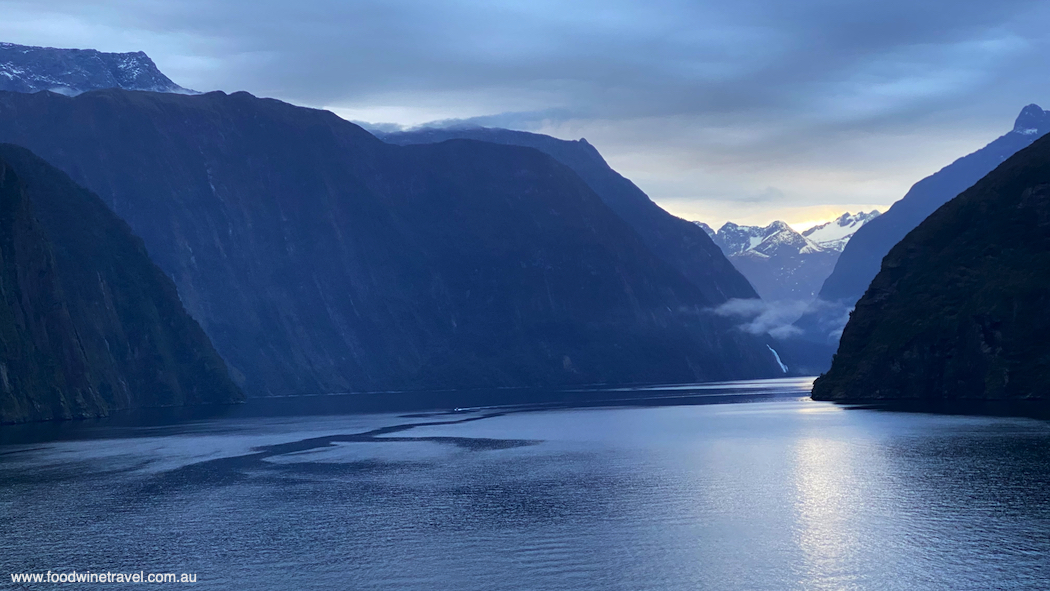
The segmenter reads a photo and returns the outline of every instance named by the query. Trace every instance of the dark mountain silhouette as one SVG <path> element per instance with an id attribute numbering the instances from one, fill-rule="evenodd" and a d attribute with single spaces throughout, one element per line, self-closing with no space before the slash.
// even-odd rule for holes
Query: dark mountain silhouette
<path id="1" fill-rule="evenodd" d="M 1050 131 L 1050 113 L 1033 104 L 1025 107 L 1018 116 L 1012 130 L 974 153 L 961 158 L 932 175 L 916 183 L 903 198 L 892 205 L 889 210 L 860 228 L 849 241 L 819 293 L 824 306 L 802 318 L 796 325 L 805 332 L 805 339 L 833 345 L 837 342 L 849 311 L 865 291 L 879 270 L 882 259 L 903 237 L 939 207 L 969 187 L 1015 153 Z"/>
<path id="2" fill-rule="evenodd" d="M 141 241 L 94 195 L 75 185 L 65 174 L 21 148 L 0 144 L 0 423 L 97 416 L 119 409 L 233 402 L 243 397 L 230 380 L 225 366 L 196 322 L 185 313 L 171 280 L 151 262 Z"/>
<path id="3" fill-rule="evenodd" d="M 763 339 L 745 334 L 708 310 L 725 300 L 717 288 L 702 289 L 660 258 L 572 170 L 535 149 L 464 141 L 402 147 L 388 144 L 332 114 L 239 93 L 188 96 L 109 90 L 78 95 L 0 93 L 0 139 L 25 144 L 95 192 L 143 238 L 156 263 L 174 279 L 185 306 L 201 324 L 249 394 L 294 394 L 341 391 L 706 380 L 782 375 Z M 751 291 L 716 250 L 705 273 L 746 294 Z"/>
<path id="4" fill-rule="evenodd" d="M 612 169 L 597 150 L 584 139 L 567 141 L 540 134 L 495 128 L 469 127 L 465 128 L 440 128 L 375 134 L 385 141 L 400 145 L 435 143 L 453 139 L 470 139 L 499 144 L 530 147 L 540 150 L 575 171 L 610 208 L 633 228 L 652 251 L 693 283 L 713 302 L 721 302 L 731 298 L 754 298 L 758 296 L 748 282 L 727 260 L 706 234 L 689 222 L 672 215 L 661 208 L 633 183 Z"/>
<path id="5" fill-rule="evenodd" d="M 25 46 L 8 43 L 0 43 L 0 90 L 31 93 L 49 91 L 70 95 L 97 89 L 116 88 L 162 92 L 186 93 L 191 92 L 174 83 L 158 69 L 152 60 L 144 52 L 116 53 L 105 53 L 89 49 L 66 49 Z"/>
<path id="6" fill-rule="evenodd" d="M 977 399 L 1050 401 L 1050 247 L 1050 138 L 1044 138 L 1014 155 L 974 185 L 933 213 L 891 250 L 847 323 L 831 369 L 816 381 L 812 397 L 825 400 L 960 400 Z"/>

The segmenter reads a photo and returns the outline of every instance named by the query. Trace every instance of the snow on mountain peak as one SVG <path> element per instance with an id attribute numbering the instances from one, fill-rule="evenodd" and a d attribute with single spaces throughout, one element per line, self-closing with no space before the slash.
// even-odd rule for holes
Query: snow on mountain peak
<path id="1" fill-rule="evenodd" d="M 845 244 L 860 227 L 879 215 L 878 211 L 854 213 L 845 213 L 833 220 L 799 233 L 782 221 L 775 221 L 766 226 L 745 226 L 727 222 L 716 232 L 702 222 L 694 222 L 706 231 L 738 270 L 749 280 L 764 300 L 809 300 L 813 298 L 833 268 Z"/>
<path id="2" fill-rule="evenodd" d="M 785 253 L 797 254 L 823 251 L 822 247 L 801 235 L 784 222 L 778 220 L 764 227 L 754 226 L 743 226 L 727 221 L 713 237 L 727 255 L 741 255 L 767 257 Z"/>
<path id="3" fill-rule="evenodd" d="M 824 249 L 841 252 L 849 240 L 859 228 L 881 214 L 877 209 L 870 212 L 860 212 L 856 214 L 845 213 L 835 220 L 814 226 L 804 231 L 803 235 Z"/>
<path id="4" fill-rule="evenodd" d="M 786 223 L 778 220 L 764 226 L 745 226 L 727 222 L 711 237 L 733 264 L 748 280 L 764 300 L 807 300 L 811 299 L 833 267 L 839 252 L 828 250 L 797 232 Z M 697 223 L 710 232 L 709 227 Z"/>
<path id="5" fill-rule="evenodd" d="M 1046 111 L 1035 104 L 1030 104 L 1024 107 L 1016 119 L 1015 124 L 1012 131 L 1018 133 L 1026 135 L 1041 135 L 1050 129 L 1050 111 Z"/>
<path id="6" fill-rule="evenodd" d="M 173 82 L 158 69 L 155 64 L 144 52 L 106 53 L 88 49 L 67 49 L 25 46 L 9 43 L 0 43 L 0 90 L 29 93 L 49 91 L 67 95 L 74 95 L 91 90 L 111 88 L 160 92 L 194 93 Z"/>

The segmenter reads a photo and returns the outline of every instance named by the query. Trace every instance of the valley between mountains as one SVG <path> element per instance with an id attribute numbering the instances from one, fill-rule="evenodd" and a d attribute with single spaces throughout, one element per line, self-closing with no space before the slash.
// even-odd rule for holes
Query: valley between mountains
<path id="1" fill-rule="evenodd" d="M 231 402 L 246 396 L 290 396 L 321 393 L 566 387 L 740 380 L 826 372 L 850 311 L 859 298 L 865 311 L 856 322 L 879 323 L 865 290 L 887 251 L 923 223 L 927 216 L 1050 131 L 1050 114 L 1033 104 L 1024 108 L 1009 133 L 918 183 L 886 212 L 851 212 L 799 232 L 780 220 L 761 227 L 726 223 L 718 229 L 672 216 L 611 167 L 591 143 L 505 129 L 460 126 L 372 132 L 330 113 L 242 93 L 196 93 L 171 82 L 146 55 L 0 45 L 0 140 L 4 145 L 5 221 L 0 421 L 18 421 L 95 416 L 126 408 Z M 820 392 L 839 392 L 843 363 L 865 364 L 843 348 Z M 990 387 L 974 397 L 1022 394 Z M 1017 359 L 993 379 L 1008 380 Z M 843 345 L 857 349 L 857 327 Z M 1043 353 L 1025 348 L 1018 360 Z"/>

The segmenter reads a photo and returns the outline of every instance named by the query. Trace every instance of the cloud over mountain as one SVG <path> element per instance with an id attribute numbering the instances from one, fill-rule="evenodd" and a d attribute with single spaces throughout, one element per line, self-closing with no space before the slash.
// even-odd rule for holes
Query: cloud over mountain
<path id="1" fill-rule="evenodd" d="M 1050 82 L 1034 74 L 1050 66 L 1050 44 L 1044 32 L 1050 6 L 1034 0 L 847 3 L 751 1 L 733 4 L 668 0 L 644 4 L 624 2 L 442 2 L 312 0 L 293 3 L 262 0 L 247 10 L 240 2 L 191 0 L 149 2 L 56 0 L 47 4 L 5 1 L 0 39 L 24 44 L 91 47 L 106 51 L 145 50 L 170 77 L 191 88 L 245 90 L 308 105 L 331 107 L 350 119 L 411 124 L 434 120 L 492 118 L 489 124 L 548 132 L 570 140 L 585 136 L 607 154 L 613 167 L 639 182 L 655 199 L 686 218 L 755 223 L 763 211 L 801 205 L 841 204 L 838 211 L 888 203 L 914 180 L 943 165 L 968 146 L 982 146 L 1017 105 L 1045 99 Z M 783 195 L 764 202 L 747 200 L 771 187 Z"/>

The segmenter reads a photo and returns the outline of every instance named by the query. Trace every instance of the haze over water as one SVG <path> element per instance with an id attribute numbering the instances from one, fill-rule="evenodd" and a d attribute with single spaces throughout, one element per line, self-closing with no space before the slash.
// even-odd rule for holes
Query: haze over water
<path id="1" fill-rule="evenodd" d="M 912 590 L 1050 589 L 1050 423 L 1027 419 L 947 416 L 849 409 L 803 399 L 809 380 L 748 385 L 749 397 L 765 388 L 779 396 L 760 402 L 649 407 L 563 409 L 502 413 L 495 409 L 413 416 L 391 414 L 220 418 L 155 427 L 94 426 L 75 439 L 0 445 L 0 572 L 130 571 L 196 573 L 202 589 L 509 589 Z"/>

